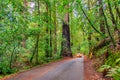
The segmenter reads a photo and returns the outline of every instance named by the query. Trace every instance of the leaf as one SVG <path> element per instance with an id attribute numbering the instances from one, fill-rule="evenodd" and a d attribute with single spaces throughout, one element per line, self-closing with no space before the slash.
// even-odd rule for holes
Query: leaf
<path id="1" fill-rule="evenodd" d="M 118 4 L 120 4 L 120 0 L 118 2 Z"/>
<path id="2" fill-rule="evenodd" d="M 120 73 L 120 67 L 117 71 Z"/>
<path id="3" fill-rule="evenodd" d="M 120 58 L 119 57 L 116 61 L 116 63 L 119 63 L 120 62 Z"/>
<path id="4" fill-rule="evenodd" d="M 108 69 L 112 67 L 108 65 L 104 65 L 102 66 L 97 70 L 100 72 L 102 72 L 106 69 Z"/>

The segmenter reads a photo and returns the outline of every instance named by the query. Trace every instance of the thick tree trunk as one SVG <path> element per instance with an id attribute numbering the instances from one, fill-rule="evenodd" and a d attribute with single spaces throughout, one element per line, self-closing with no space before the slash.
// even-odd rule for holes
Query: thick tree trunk
<path id="1" fill-rule="evenodd" d="M 65 15 L 63 24 L 62 29 L 62 37 L 63 39 L 61 45 L 62 49 L 61 50 L 61 55 L 64 56 L 72 57 L 71 47 L 70 40 L 70 34 L 69 21 L 69 14 L 67 12 L 66 15 Z"/>

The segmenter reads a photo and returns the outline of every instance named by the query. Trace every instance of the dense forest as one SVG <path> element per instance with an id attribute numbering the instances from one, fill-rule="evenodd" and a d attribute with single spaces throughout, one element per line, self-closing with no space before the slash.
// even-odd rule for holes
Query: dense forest
<path id="1" fill-rule="evenodd" d="M 120 0 L 0 0 L 0 74 L 3 75 L 10 74 L 16 72 L 17 72 L 21 69 L 28 69 L 32 67 L 33 66 L 42 64 L 50 62 L 56 60 L 60 59 L 63 57 L 74 57 L 77 53 L 81 53 L 85 55 L 88 55 L 90 59 L 94 58 L 103 56 L 102 57 L 102 62 L 99 67 L 101 68 L 99 68 L 101 72 L 106 71 L 108 71 L 108 76 L 112 76 L 115 80 L 120 80 Z"/>

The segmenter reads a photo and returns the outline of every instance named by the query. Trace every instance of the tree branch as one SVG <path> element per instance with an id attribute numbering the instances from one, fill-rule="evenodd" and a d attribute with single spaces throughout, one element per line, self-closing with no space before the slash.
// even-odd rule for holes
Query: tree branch
<path id="1" fill-rule="evenodd" d="M 105 19 L 106 26 L 109 36 L 110 37 L 112 42 L 114 46 L 115 49 L 115 43 L 113 38 L 110 32 L 110 29 L 108 28 L 110 28 L 108 24 L 106 16 L 104 12 L 103 8 L 101 10 L 103 11 L 104 21 Z M 101 5 L 103 6 L 103 4 Z"/>
<path id="2" fill-rule="evenodd" d="M 104 35 L 99 31 L 98 31 L 92 23 L 83 9 L 81 5 L 81 9 L 86 18 L 93 29 L 98 33 L 102 35 Z"/>

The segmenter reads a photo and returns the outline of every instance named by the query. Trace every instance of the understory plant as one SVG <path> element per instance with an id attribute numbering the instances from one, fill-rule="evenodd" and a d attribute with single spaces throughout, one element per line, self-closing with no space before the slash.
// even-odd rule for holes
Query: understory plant
<path id="1" fill-rule="evenodd" d="M 109 56 L 105 61 L 104 65 L 102 65 L 99 69 L 100 72 L 104 72 L 106 70 L 107 73 L 106 76 L 111 77 L 112 77 L 116 80 L 120 80 L 120 55 L 119 57 L 120 53 L 118 52 L 116 53 L 110 53 Z"/>

